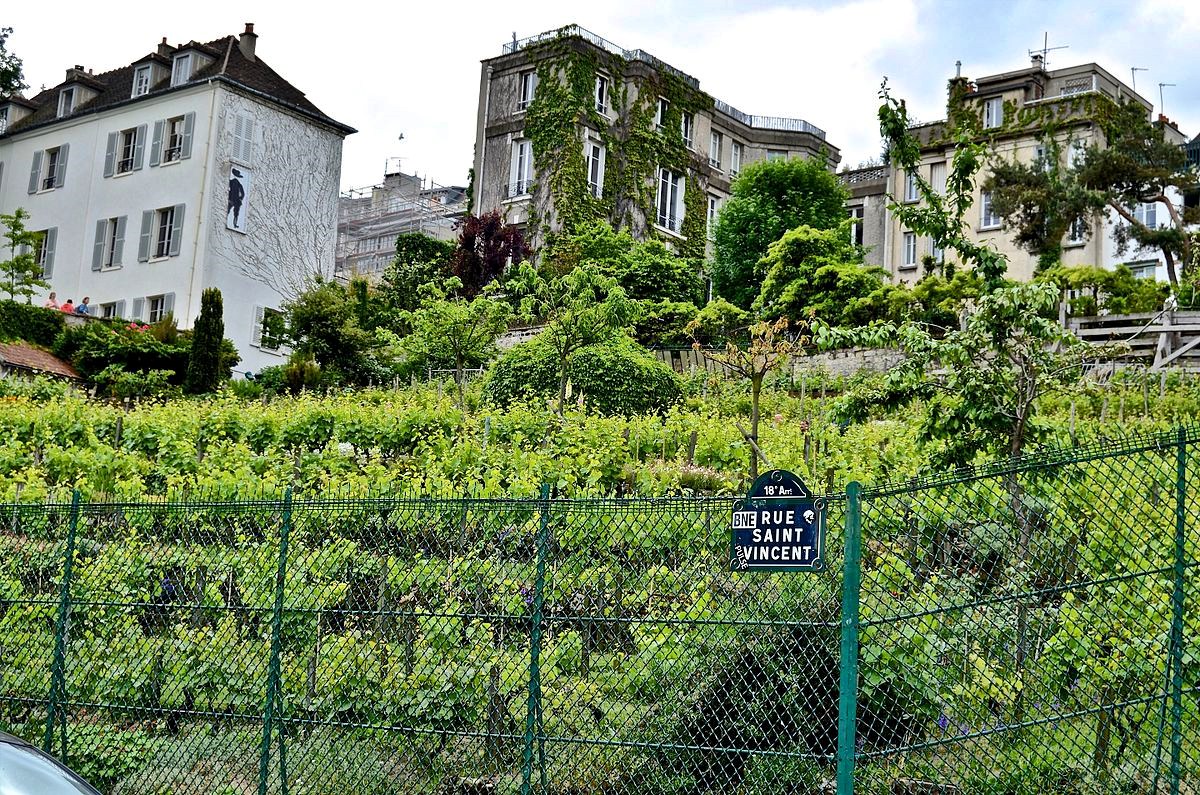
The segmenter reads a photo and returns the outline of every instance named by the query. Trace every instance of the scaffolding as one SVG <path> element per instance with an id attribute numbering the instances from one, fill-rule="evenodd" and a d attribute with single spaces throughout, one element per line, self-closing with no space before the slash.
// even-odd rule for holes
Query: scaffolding
<path id="1" fill-rule="evenodd" d="M 416 175 L 389 170 L 381 184 L 345 190 L 339 198 L 339 214 L 335 269 L 335 278 L 345 281 L 355 276 L 363 276 L 373 281 L 379 280 L 394 257 L 397 236 L 406 233 L 423 233 L 442 240 L 453 240 L 456 236 L 456 225 L 466 212 L 466 189 L 461 186 L 443 186 Z"/>

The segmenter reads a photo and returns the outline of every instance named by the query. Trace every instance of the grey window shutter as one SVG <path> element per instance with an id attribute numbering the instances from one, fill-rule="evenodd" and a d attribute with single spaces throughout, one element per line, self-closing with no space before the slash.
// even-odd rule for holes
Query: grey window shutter
<path id="1" fill-rule="evenodd" d="M 148 262 L 150 254 L 151 239 L 154 223 L 154 211 L 143 211 L 142 217 L 138 257 L 138 262 Z"/>
<path id="2" fill-rule="evenodd" d="M 180 253 L 182 241 L 182 230 L 186 205 L 177 203 L 174 207 L 169 256 L 176 256 Z"/>
<path id="3" fill-rule="evenodd" d="M 127 219 L 127 216 L 120 216 L 117 220 L 116 236 L 114 244 L 113 266 L 119 266 L 123 264 L 123 250 Z"/>
<path id="4" fill-rule="evenodd" d="M 175 297 L 175 293 L 168 293 L 163 296 L 163 316 L 171 315 L 173 316 L 174 311 Z"/>
<path id="5" fill-rule="evenodd" d="M 35 194 L 38 190 L 43 157 L 43 151 L 36 151 L 33 158 L 29 181 L 28 194 Z"/>
<path id="6" fill-rule="evenodd" d="M 117 132 L 108 133 L 104 166 L 104 177 L 112 177 L 115 172 L 115 163 L 118 134 Z"/>
<path id="7" fill-rule="evenodd" d="M 45 251 L 44 256 L 43 279 L 48 279 L 52 277 L 53 273 L 57 233 L 57 227 L 52 227 L 46 231 L 43 244 Z"/>
<path id="8" fill-rule="evenodd" d="M 141 297 L 137 297 L 132 300 L 132 310 L 130 314 L 130 319 L 139 321 L 144 319 L 145 305 L 145 298 Z"/>
<path id="9" fill-rule="evenodd" d="M 54 188 L 59 188 L 63 187 L 65 183 L 65 174 L 67 169 L 69 149 L 69 144 L 65 143 L 59 147 L 59 158 L 55 176 Z"/>
<path id="10" fill-rule="evenodd" d="M 3 183 L 4 163 L 0 161 L 0 192 L 3 188 Z"/>
<path id="11" fill-rule="evenodd" d="M 147 125 L 143 124 L 137 127 L 135 135 L 134 157 L 133 170 L 140 170 L 143 164 L 145 144 L 147 133 Z"/>
<path id="12" fill-rule="evenodd" d="M 122 299 L 115 302 L 114 313 L 117 318 L 126 318 L 125 310 L 126 306 L 126 301 Z"/>
<path id="13" fill-rule="evenodd" d="M 190 112 L 185 115 L 183 125 L 183 132 L 181 148 L 181 159 L 185 159 L 190 158 L 191 154 L 195 117 L 195 112 Z"/>
<path id="14" fill-rule="evenodd" d="M 97 221 L 91 270 L 94 271 L 101 271 L 103 264 L 105 241 L 108 223 L 107 218 Z"/>
<path id="15" fill-rule="evenodd" d="M 161 163 L 162 147 L 162 141 L 164 129 L 164 121 L 159 120 L 154 122 L 150 159 L 149 165 L 154 168 Z"/>
<path id="16" fill-rule="evenodd" d="M 257 347 L 261 346 L 265 313 L 265 308 L 261 306 L 254 306 L 253 322 L 251 332 L 251 339 L 250 344 Z"/>

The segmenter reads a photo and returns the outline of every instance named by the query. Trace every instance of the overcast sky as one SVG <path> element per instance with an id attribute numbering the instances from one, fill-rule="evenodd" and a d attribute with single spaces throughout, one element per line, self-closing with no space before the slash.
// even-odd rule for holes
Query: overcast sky
<path id="1" fill-rule="evenodd" d="M 68 1 L 64 3 L 7 3 L 0 24 L 15 28 L 8 49 L 23 58 L 30 91 L 62 82 L 65 69 L 77 63 L 101 72 L 129 63 L 152 50 L 163 35 L 173 44 L 239 33 L 247 20 L 256 23 L 258 55 L 329 115 L 360 130 L 345 141 L 342 187 L 366 186 L 381 180 L 387 157 L 402 157 L 402 168 L 444 184 L 465 184 L 472 161 L 481 60 L 500 54 L 503 43 L 575 22 L 627 49 L 642 49 L 700 79 L 701 88 L 747 113 L 804 118 L 827 131 L 829 141 L 842 149 L 843 163 L 855 164 L 878 154 L 877 90 L 884 75 L 920 121 L 944 117 L 945 83 L 961 59 L 965 76 L 974 77 L 1023 67 L 1048 31 L 1051 45 L 1070 48 L 1050 53 L 1050 68 L 1095 61 L 1126 82 L 1136 65 L 1138 91 L 1158 104 L 1160 82 L 1177 84 L 1164 89 L 1166 111 L 1190 137 L 1200 132 L 1200 2 L 1185 0 L 1046 2 L 1042 0 L 963 2 L 928 0 L 856 0 L 852 2 L 792 2 L 693 0 L 608 0 L 604 2 L 478 2 L 358 3 L 235 2 L 171 3 L 126 13 L 102 3 Z"/>

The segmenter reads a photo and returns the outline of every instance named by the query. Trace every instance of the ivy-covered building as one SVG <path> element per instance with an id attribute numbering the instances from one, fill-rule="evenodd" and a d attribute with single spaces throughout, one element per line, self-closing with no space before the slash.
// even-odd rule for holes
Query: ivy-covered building
<path id="1" fill-rule="evenodd" d="M 824 131 L 802 119 L 756 116 L 742 112 L 702 91 L 698 80 L 641 50 L 627 50 L 575 25 L 505 44 L 502 55 L 482 61 L 474 167 L 473 212 L 500 210 L 510 222 L 523 225 L 535 249 L 551 235 L 601 218 L 641 239 L 659 237 L 684 256 L 704 256 L 708 225 L 729 192 L 731 182 L 746 165 L 761 159 L 795 157 L 822 158 L 834 169 L 840 158 L 839 149 L 828 142 Z"/>
<path id="2" fill-rule="evenodd" d="M 970 80 L 958 74 L 949 81 L 947 119 L 919 125 L 911 130 L 922 144 L 921 174 L 935 190 L 944 191 L 955 146 L 955 130 L 972 128 L 992 143 L 997 156 L 1030 163 L 1047 155 L 1045 129 L 1053 129 L 1064 162 L 1073 163 L 1090 144 L 1104 144 L 1100 121 L 1121 102 L 1134 101 L 1151 113 L 1153 104 L 1095 62 L 1053 70 L 1047 69 L 1041 53 L 1036 53 L 1027 68 Z M 1111 268 L 1126 263 L 1137 276 L 1165 279 L 1165 265 L 1159 250 L 1138 250 L 1119 245 L 1105 217 L 1097 217 L 1091 224 L 1075 224 L 1063 242 L 1063 264 Z M 896 282 L 913 283 L 947 256 L 928 239 L 904 228 L 895 215 L 889 212 L 884 244 L 883 265 Z M 973 208 L 967 218 L 974 238 L 991 244 L 1009 258 L 1008 276 L 1022 281 L 1033 278 L 1038 257 L 1018 247 L 992 207 L 990 194 L 982 190 L 985 175 L 976 182 Z M 899 202 L 917 202 L 920 196 L 911 176 L 895 166 L 890 169 L 887 190 Z M 1158 204 L 1148 203 L 1130 209 L 1150 227 L 1157 223 Z M 1169 139 L 1182 145 L 1185 139 L 1168 120 L 1162 119 Z"/>

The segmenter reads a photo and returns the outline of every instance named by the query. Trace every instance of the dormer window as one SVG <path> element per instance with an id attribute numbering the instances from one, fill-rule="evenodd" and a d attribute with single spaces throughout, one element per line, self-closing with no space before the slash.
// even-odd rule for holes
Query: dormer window
<path id="1" fill-rule="evenodd" d="M 6 134 L 8 123 L 8 115 L 9 109 L 6 107 L 0 107 L 0 135 Z"/>
<path id="2" fill-rule="evenodd" d="M 174 87 L 187 82 L 191 78 L 192 68 L 192 57 L 191 53 L 186 53 L 175 56 L 173 63 L 170 86 Z"/>
<path id="3" fill-rule="evenodd" d="M 75 99 L 76 93 L 74 87 L 70 87 L 60 90 L 58 110 L 58 117 L 64 117 L 72 113 L 75 107 Z"/>
<path id="4" fill-rule="evenodd" d="M 151 68 L 148 64 L 135 68 L 133 79 L 132 97 L 137 97 L 145 95 L 149 92 L 151 77 Z"/>

